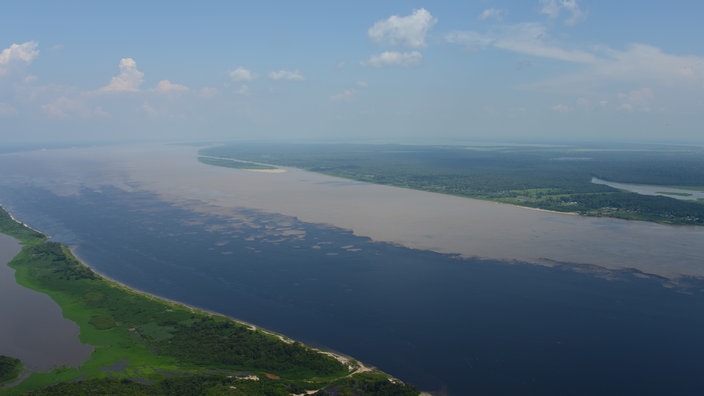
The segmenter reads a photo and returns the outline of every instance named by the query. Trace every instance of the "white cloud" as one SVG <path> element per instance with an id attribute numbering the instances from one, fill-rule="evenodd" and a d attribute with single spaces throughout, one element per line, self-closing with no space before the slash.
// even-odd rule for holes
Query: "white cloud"
<path id="1" fill-rule="evenodd" d="M 504 10 L 493 8 L 488 8 L 490 9 L 486 9 L 479 15 L 478 19 L 481 20 L 485 20 L 491 18 L 501 19 L 504 13 Z"/>
<path id="2" fill-rule="evenodd" d="M 665 53 L 659 48 L 643 44 L 635 44 L 624 50 L 616 50 L 605 47 L 595 47 L 588 50 L 563 48 L 553 41 L 543 25 L 538 23 L 522 23 L 517 25 L 501 26 L 487 33 L 481 33 L 473 31 L 464 31 L 452 33 L 446 36 L 447 42 L 461 44 L 473 49 L 494 48 L 530 56 L 581 64 L 585 67 L 577 73 L 561 76 L 554 79 L 555 85 L 570 85 L 574 82 L 588 80 L 592 83 L 596 80 L 611 80 L 641 83 L 651 80 L 664 85 L 687 84 L 704 81 L 704 57 L 675 55 Z"/>
<path id="3" fill-rule="evenodd" d="M 704 58 L 695 56 L 682 56 L 664 53 L 657 47 L 641 44 L 634 44 L 624 51 L 618 51 L 604 48 L 604 57 L 598 62 L 596 70 L 601 76 L 636 81 L 655 80 L 668 85 L 680 83 L 690 84 L 694 81 L 704 81 Z"/>
<path id="4" fill-rule="evenodd" d="M 662 52 L 659 48 L 641 44 L 636 44 L 622 51 L 605 48 L 600 48 L 593 53 L 595 60 L 582 69 L 578 71 L 561 75 L 548 80 L 526 85 L 526 88 L 548 91 L 576 93 L 586 92 L 616 84 L 624 84 L 637 87 L 646 85 L 666 89 L 678 89 L 679 93 L 694 92 L 699 96 L 704 83 L 704 57 L 675 55 Z"/>
<path id="5" fill-rule="evenodd" d="M 395 65 L 402 66 L 410 66 L 419 63 L 422 59 L 422 54 L 417 51 L 406 52 L 386 51 L 380 54 L 372 56 L 367 60 L 361 63 L 364 65 L 376 67 L 395 66 Z"/>
<path id="6" fill-rule="evenodd" d="M 27 64 L 31 63 L 33 59 L 39 56 L 38 43 L 34 41 L 29 41 L 21 44 L 13 44 L 9 47 L 4 49 L 0 53 L 0 75 L 7 73 L 11 65 L 16 62 Z"/>
<path id="7" fill-rule="evenodd" d="M 356 89 L 352 88 L 351 89 L 347 89 L 340 92 L 331 96 L 330 99 L 331 101 L 336 102 L 346 101 L 350 101 L 356 97 L 358 92 Z"/>
<path id="8" fill-rule="evenodd" d="M 560 12 L 560 8 L 558 0 L 540 0 L 541 6 L 540 12 L 547 15 L 551 18 L 557 18 Z"/>
<path id="9" fill-rule="evenodd" d="M 138 70 L 135 60 L 131 58 L 122 58 L 119 65 L 120 71 L 118 75 L 113 77 L 110 83 L 99 90 L 105 93 L 136 92 L 139 92 L 143 79 L 144 74 Z"/>
<path id="10" fill-rule="evenodd" d="M 474 48 L 493 47 L 527 55 L 580 63 L 591 63 L 596 61 L 595 55 L 587 51 L 564 49 L 552 44 L 544 26 L 538 23 L 522 23 L 517 25 L 502 26 L 492 32 L 485 34 L 472 31 L 464 31 L 452 33 L 446 36 L 446 40 L 451 43 L 462 44 Z"/>
<path id="11" fill-rule="evenodd" d="M 451 33 L 445 38 L 448 42 L 461 44 L 471 49 L 500 49 L 520 55 L 574 64 L 573 70 L 563 72 L 545 80 L 521 85 L 525 89 L 573 95 L 579 97 L 599 98 L 594 103 L 601 107 L 605 106 L 598 101 L 606 96 L 613 99 L 609 101 L 626 110 L 649 111 L 655 108 L 657 98 L 648 95 L 647 91 L 640 92 L 639 87 L 651 87 L 650 95 L 654 89 L 668 94 L 659 96 L 661 102 L 665 97 L 676 98 L 684 103 L 691 102 L 692 98 L 700 98 L 704 82 L 704 57 L 691 55 L 678 55 L 665 52 L 659 48 L 644 44 L 634 44 L 624 49 L 614 49 L 603 46 L 596 46 L 580 48 L 568 48 L 548 34 L 546 27 L 539 23 L 523 23 L 514 25 L 495 26 L 485 32 L 467 31 Z M 632 94 L 634 89 L 640 96 Z"/>
<path id="12" fill-rule="evenodd" d="M 173 83 L 168 80 L 161 80 L 153 90 L 155 92 L 162 94 L 178 94 L 188 92 L 190 89 L 184 85 Z"/>
<path id="13" fill-rule="evenodd" d="M 573 25 L 582 21 L 586 18 L 587 14 L 580 7 L 576 0 L 540 0 L 541 8 L 540 12 L 547 15 L 553 19 L 558 17 L 563 9 L 570 15 L 564 22 L 567 25 Z"/>
<path id="14" fill-rule="evenodd" d="M 273 80 L 283 80 L 296 81 L 300 81 L 304 80 L 304 76 L 300 72 L 296 71 L 291 71 L 282 70 L 269 73 L 269 78 Z"/>
<path id="15" fill-rule="evenodd" d="M 623 110 L 649 112 L 651 111 L 652 103 L 654 96 L 651 88 L 645 87 L 625 93 L 622 92 L 618 94 L 621 104 L 619 108 Z"/>
<path id="16" fill-rule="evenodd" d="M 372 27 L 368 29 L 368 36 L 372 41 L 391 45 L 398 45 L 416 48 L 425 46 L 425 37 L 430 29 L 437 21 L 427 10 L 422 8 L 413 11 L 411 15 L 402 17 L 394 15 L 385 20 L 376 22 Z"/>
<path id="17" fill-rule="evenodd" d="M 234 82 L 238 82 L 249 81 L 254 80 L 256 77 L 251 71 L 243 67 L 239 67 L 234 69 L 229 72 L 230 79 Z"/>

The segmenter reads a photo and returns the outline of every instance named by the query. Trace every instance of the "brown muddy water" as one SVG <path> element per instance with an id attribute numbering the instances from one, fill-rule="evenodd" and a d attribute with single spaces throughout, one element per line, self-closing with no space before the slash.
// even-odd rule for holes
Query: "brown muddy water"
<path id="1" fill-rule="evenodd" d="M 82 188 L 98 190 L 107 186 L 114 186 L 127 191 L 148 191 L 186 209 L 215 214 L 227 214 L 234 208 L 246 208 L 294 216 L 305 222 L 333 225 L 382 242 L 389 242 L 412 248 L 479 258 L 526 262 L 548 265 L 559 262 L 594 265 L 610 269 L 635 269 L 651 274 L 673 278 L 682 275 L 704 277 L 704 227 L 659 225 L 652 223 L 554 213 L 484 201 L 387 186 L 356 182 L 290 168 L 285 173 L 271 173 L 216 167 L 197 162 L 197 148 L 181 146 L 78 148 L 1 155 L 0 166 L 14 170 L 9 177 L 65 195 L 77 194 Z"/>
<path id="2" fill-rule="evenodd" d="M 21 220 L 76 248 L 83 259 L 99 271 L 137 289 L 232 316 L 310 344 L 341 351 L 426 390 L 438 390 L 447 395 L 539 394 L 544 395 L 699 394 L 704 353 L 703 282 L 684 278 L 674 289 L 661 286 L 668 281 L 630 271 L 605 271 L 597 266 L 615 269 L 633 268 L 670 277 L 704 275 L 704 227 L 680 227 L 551 213 L 482 201 L 350 181 L 292 169 L 277 174 L 208 166 L 197 162 L 196 147 L 155 146 L 69 149 L 0 155 L 0 201 Z M 556 262 L 584 263 L 588 266 L 561 264 L 547 267 Z M 424 249 L 470 257 L 465 259 Z"/>
<path id="3" fill-rule="evenodd" d="M 93 349 L 79 342 L 78 337 L 79 330 L 76 324 L 62 317 L 59 306 L 46 295 L 19 285 L 15 282 L 14 270 L 6 264 L 21 250 L 18 241 L 0 233 L 0 354 L 21 359 L 25 367 L 32 371 L 47 371 L 58 366 L 77 366 L 89 357 Z"/>

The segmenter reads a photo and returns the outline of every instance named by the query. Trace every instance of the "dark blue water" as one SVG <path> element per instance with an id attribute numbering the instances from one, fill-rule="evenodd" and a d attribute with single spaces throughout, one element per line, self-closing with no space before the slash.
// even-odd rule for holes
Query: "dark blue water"
<path id="1" fill-rule="evenodd" d="M 426 390 L 444 390 L 449 394 L 614 395 L 635 394 L 680 395 L 701 394 L 704 384 L 704 296 L 701 282 L 691 279 L 687 289 L 663 288 L 662 280 L 625 271 L 607 273 L 611 281 L 566 265 L 550 268 L 525 264 L 463 259 L 376 242 L 330 226 L 302 223 L 294 218 L 242 209 L 221 217 L 183 210 L 145 193 L 127 193 L 116 189 L 86 190 L 77 196 L 59 197 L 41 189 L 1 187 L 0 201 L 22 220 L 64 242 L 76 246 L 80 256 L 100 272 L 136 288 L 179 301 L 217 311 L 287 335 L 301 341 L 346 353 Z"/>

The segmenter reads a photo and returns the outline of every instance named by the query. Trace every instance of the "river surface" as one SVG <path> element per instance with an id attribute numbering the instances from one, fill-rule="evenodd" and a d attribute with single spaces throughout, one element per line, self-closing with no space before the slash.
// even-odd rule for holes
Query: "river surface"
<path id="1" fill-rule="evenodd" d="M 70 149 L 0 155 L 0 200 L 17 218 L 71 246 L 80 257 L 98 271 L 138 289 L 233 316 L 308 343 L 346 353 L 426 390 L 437 390 L 451 394 L 692 394 L 701 389 L 700 373 L 704 367 L 704 283 L 697 278 L 704 274 L 704 230 L 700 227 L 679 227 L 551 213 L 449 196 L 356 182 L 290 169 L 283 173 L 265 173 L 208 166 L 197 162 L 194 147 L 166 147 Z"/>
<path id="2" fill-rule="evenodd" d="M 21 359 L 25 367 L 32 371 L 46 371 L 59 366 L 77 366 L 89 357 L 93 349 L 78 342 L 79 329 L 76 324 L 62 317 L 60 307 L 46 295 L 19 285 L 15 282 L 14 270 L 6 264 L 21 250 L 18 241 L 0 233 L 0 354 Z"/>
<path id="3" fill-rule="evenodd" d="M 648 185 L 614 182 L 592 177 L 591 183 L 605 185 L 622 190 L 628 191 L 643 195 L 658 196 L 663 196 L 683 200 L 690 200 L 695 201 L 700 200 L 704 200 L 704 191 L 699 190 L 678 188 L 669 186 Z"/>

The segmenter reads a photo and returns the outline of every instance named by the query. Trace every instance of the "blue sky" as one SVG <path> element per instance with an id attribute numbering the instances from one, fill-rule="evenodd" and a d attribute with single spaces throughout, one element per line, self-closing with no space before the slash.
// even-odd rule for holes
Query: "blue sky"
<path id="1" fill-rule="evenodd" d="M 45 141 L 200 140 L 370 141 L 408 143 L 447 143 L 480 140 L 614 140 L 628 142 L 704 142 L 704 26 L 700 20 L 704 7 L 701 1 L 597 1 L 577 0 L 473 1 L 236 1 L 184 2 L 4 1 L 0 18 L 0 140 L 7 142 Z"/>

